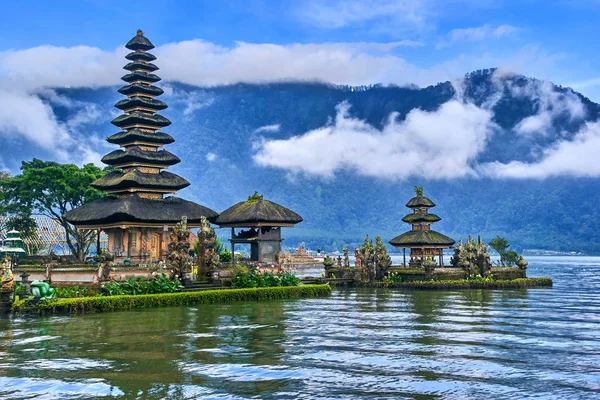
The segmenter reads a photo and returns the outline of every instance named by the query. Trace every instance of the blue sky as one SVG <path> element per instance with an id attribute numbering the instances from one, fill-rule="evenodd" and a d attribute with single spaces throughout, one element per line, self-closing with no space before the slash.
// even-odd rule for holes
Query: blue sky
<path id="1" fill-rule="evenodd" d="M 564 85 L 571 85 L 596 101 L 600 101 L 600 60 L 597 49 L 598 36 L 597 23 L 600 19 L 600 1 L 506 1 L 470 0 L 328 1 L 265 1 L 258 0 L 236 1 L 229 0 L 215 1 L 115 1 L 111 0 L 45 1 L 8 1 L 2 3 L 3 22 L 0 26 L 0 52 L 23 50 L 43 45 L 62 47 L 87 46 L 111 52 L 130 38 L 137 28 L 142 28 L 157 46 L 165 44 L 197 39 L 228 48 L 236 47 L 236 42 L 279 45 L 370 42 L 381 44 L 399 42 L 406 43 L 388 50 L 377 57 L 393 56 L 419 69 L 443 69 L 423 80 L 408 73 L 401 76 L 391 76 L 388 80 L 413 80 L 422 85 L 431 81 L 455 78 L 474 68 L 505 66 L 520 72 Z M 367 83 L 370 77 L 366 74 L 358 80 L 348 79 L 346 83 Z M 372 74 L 373 83 L 383 79 L 381 74 Z M 362 52 L 373 54 L 372 47 Z M 411 74 L 428 74 L 417 70 Z M 338 83 L 345 83 L 343 76 Z"/>

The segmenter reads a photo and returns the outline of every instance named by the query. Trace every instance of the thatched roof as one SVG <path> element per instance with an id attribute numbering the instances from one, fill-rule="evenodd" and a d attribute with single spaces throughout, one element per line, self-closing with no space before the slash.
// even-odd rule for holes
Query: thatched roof
<path id="1" fill-rule="evenodd" d="M 156 65 L 152 63 L 135 62 L 131 62 L 126 64 L 123 68 L 126 70 L 132 71 L 137 70 L 149 71 L 150 72 L 155 71 L 159 69 Z"/>
<path id="2" fill-rule="evenodd" d="M 435 207 L 436 205 L 433 201 L 426 197 L 421 195 L 422 196 L 417 196 L 410 199 L 406 205 L 406 207 L 412 208 L 423 207 Z"/>
<path id="3" fill-rule="evenodd" d="M 161 132 L 150 132 L 144 131 L 137 129 L 132 129 L 128 131 L 122 131 L 112 135 L 107 138 L 108 142 L 121 145 L 138 141 L 145 142 L 160 144 L 161 145 L 173 143 L 175 141 L 173 137 L 167 133 Z"/>
<path id="4" fill-rule="evenodd" d="M 135 83 L 137 84 L 132 84 L 121 87 L 118 92 L 124 95 L 145 94 L 152 96 L 158 96 L 164 93 L 163 89 L 155 86 L 149 85 L 139 84 Z"/>
<path id="5" fill-rule="evenodd" d="M 144 73 L 136 71 L 135 71 L 121 77 L 122 80 L 129 83 L 131 82 L 138 81 L 150 82 L 154 83 L 159 81 L 162 79 L 161 78 L 154 74 L 148 73 Z"/>
<path id="6" fill-rule="evenodd" d="M 119 101 L 115 104 L 115 107 L 121 110 L 131 109 L 135 107 L 142 107 L 154 110 L 162 110 L 167 108 L 169 106 L 167 104 L 157 99 L 137 96 L 132 96 L 134 97 L 124 99 Z"/>
<path id="7" fill-rule="evenodd" d="M 112 124 L 118 127 L 123 129 L 127 127 L 131 127 L 137 125 L 145 125 L 149 126 L 156 127 L 155 129 L 159 129 L 171 124 L 171 121 L 165 117 L 159 114 L 149 114 L 137 111 L 135 111 L 128 114 L 124 114 L 120 115 L 111 121 Z"/>
<path id="8" fill-rule="evenodd" d="M 407 248 L 414 247 L 450 247 L 454 245 L 455 241 L 449 237 L 432 230 L 427 231 L 409 231 L 398 236 L 389 241 L 390 244 L 395 247 L 403 247 Z"/>
<path id="9" fill-rule="evenodd" d="M 175 165 L 181 161 L 179 158 L 170 152 L 165 150 L 155 151 L 142 150 L 138 147 L 133 147 L 125 151 L 120 149 L 110 152 L 101 159 L 102 162 L 108 165 L 120 165 L 137 162 L 139 163 L 166 166 Z"/>
<path id="10" fill-rule="evenodd" d="M 145 51 L 153 49 L 154 45 L 144 36 L 142 30 L 138 30 L 136 36 L 129 40 L 125 47 L 130 50 L 136 51 L 139 50 L 143 50 Z"/>
<path id="11" fill-rule="evenodd" d="M 180 221 L 183 215 L 188 217 L 188 223 L 199 223 L 202 215 L 212 222 L 219 215 L 214 211 L 204 206 L 176 197 L 168 197 L 164 199 L 149 199 L 141 198 L 135 195 L 131 195 L 119 198 L 111 197 L 105 197 L 79 207 L 64 214 L 66 220 L 76 226 L 89 226 L 94 225 L 98 226 L 119 223 L 143 223 L 174 224 Z"/>
<path id="12" fill-rule="evenodd" d="M 132 188 L 163 189 L 169 191 L 174 191 L 182 189 L 189 186 L 189 182 L 183 178 L 175 174 L 166 171 L 162 171 L 158 174 L 141 172 L 134 168 L 133 170 L 126 173 L 119 171 L 114 171 L 107 174 L 92 183 L 92 186 L 98 189 L 107 191 L 114 190 Z"/>
<path id="13" fill-rule="evenodd" d="M 410 213 L 412 214 L 408 214 L 402 218 L 402 222 L 403 221 L 410 224 L 416 223 L 427 222 L 433 223 L 441 220 L 441 218 L 435 214 L 425 213 Z"/>
<path id="14" fill-rule="evenodd" d="M 222 212 L 214 223 L 222 227 L 241 227 L 264 226 L 291 226 L 303 221 L 302 217 L 293 211 L 280 205 L 264 199 L 257 193 L 249 197 L 247 201 L 240 202 Z"/>
<path id="15" fill-rule="evenodd" d="M 146 52 L 139 52 L 135 51 L 130 53 L 125 56 L 126 59 L 132 61 L 138 61 L 142 60 L 143 61 L 150 62 L 156 60 L 156 58 L 153 54 Z"/>

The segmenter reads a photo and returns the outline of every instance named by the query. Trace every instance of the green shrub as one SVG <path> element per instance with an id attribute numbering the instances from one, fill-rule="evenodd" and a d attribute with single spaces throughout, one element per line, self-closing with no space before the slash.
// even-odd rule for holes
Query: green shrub
<path id="1" fill-rule="evenodd" d="M 169 280 L 166 275 L 163 273 L 150 278 L 142 277 L 134 278 L 130 278 L 124 281 L 116 281 L 110 282 L 104 285 L 103 294 L 108 296 L 121 295 L 137 295 L 148 294 L 173 293 L 182 288 L 182 286 L 179 280 Z"/>
<path id="2" fill-rule="evenodd" d="M 94 296 L 98 294 L 86 287 L 71 286 L 73 287 L 55 287 L 55 297 L 60 298 L 68 298 L 87 297 Z"/>
<path id="3" fill-rule="evenodd" d="M 102 296 L 65 299 L 55 299 L 34 303 L 18 300 L 13 303 L 12 311 L 16 313 L 44 314 L 61 313 L 85 313 L 102 312 L 168 306 L 185 306 L 197 304 L 206 304 L 237 301 L 257 301 L 312 297 L 322 297 L 331 295 L 331 287 L 325 283 L 318 285 L 303 285 L 291 287 L 282 287 L 239 289 L 229 289 L 209 290 L 194 292 L 170 293 L 128 296 Z"/>
<path id="4" fill-rule="evenodd" d="M 399 283 L 404 281 L 404 275 L 396 272 L 389 272 L 384 276 L 383 281 L 385 283 Z"/>
<path id="5" fill-rule="evenodd" d="M 402 288 L 409 289 L 434 290 L 469 289 L 500 289 L 536 287 L 547 286 L 552 286 L 552 279 L 548 278 L 521 278 L 510 280 L 495 280 L 487 278 L 476 278 L 456 280 L 449 280 L 437 281 L 433 280 L 423 281 L 399 282 L 380 282 L 365 286 L 376 287 Z"/>
<path id="6" fill-rule="evenodd" d="M 288 271 L 284 271 L 276 274 L 271 271 L 266 271 L 262 272 L 255 267 L 250 267 L 246 273 L 238 269 L 234 270 L 234 277 L 231 283 L 233 288 L 249 288 L 266 287 L 289 286 L 296 286 L 300 284 L 300 279 L 292 273 Z"/>
<path id="7" fill-rule="evenodd" d="M 232 253 L 229 251 L 226 250 L 221 253 L 220 254 L 220 261 L 223 262 L 231 262 L 232 258 Z"/>

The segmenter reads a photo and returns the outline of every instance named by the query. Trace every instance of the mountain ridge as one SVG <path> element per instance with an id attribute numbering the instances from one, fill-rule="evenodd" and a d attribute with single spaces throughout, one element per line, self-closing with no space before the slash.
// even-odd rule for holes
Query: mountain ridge
<path id="1" fill-rule="evenodd" d="M 392 113 L 400 124 L 414 109 L 433 114 L 449 101 L 471 103 L 493 115 L 494 131 L 485 141 L 485 148 L 468 164 L 474 167 L 491 163 L 535 163 L 562 141 L 571 140 L 588 124 L 598 121 L 600 106 L 571 89 L 520 75 L 500 75 L 496 69 L 474 71 L 458 82 L 443 82 L 422 88 L 381 85 L 350 87 L 313 82 L 245 83 L 211 87 L 200 87 L 170 82 L 162 85 L 166 93 L 161 99 L 171 106 L 162 113 L 174 122 L 167 130 L 177 141 L 167 149 L 182 159 L 182 163 L 171 169 L 193 183 L 179 194 L 220 212 L 258 190 L 266 198 L 299 212 L 305 222 L 283 233 L 289 247 L 303 241 L 312 248 L 336 249 L 360 244 L 365 234 L 382 236 L 386 241 L 410 228 L 400 220 L 409 211 L 403 205 L 412 195 L 413 185 L 424 186 L 426 194 L 439 204 L 435 211 L 442 219 L 435 228 L 455 239 L 480 232 L 485 240 L 500 234 L 520 248 L 572 251 L 600 254 L 600 212 L 594 209 L 600 198 L 600 182 L 592 177 L 555 176 L 542 179 L 517 179 L 464 176 L 448 179 L 427 179 L 417 176 L 395 180 L 362 175 L 351 168 L 337 169 L 331 177 L 316 176 L 275 167 L 260 166 L 255 162 L 256 148 L 266 141 L 287 140 L 336 124 L 337 106 L 346 101 L 349 105 L 348 118 L 359 121 L 380 131 L 386 127 Z M 88 108 L 87 116 L 94 115 L 75 126 L 70 132 L 96 144 L 95 150 L 103 155 L 116 148 L 94 142 L 115 132 L 108 122 L 115 116 L 114 103 L 122 98 L 113 87 L 93 89 L 55 89 L 54 94 L 65 100 L 61 103 L 49 95 L 44 97 L 59 122 L 66 126 Z M 14 169 L 20 160 L 35 156 L 49 158 L 53 154 L 30 146 L 25 151 L 13 152 L 2 149 L 0 155 Z M 535 123 L 549 122 L 548 132 L 527 133 Z"/>

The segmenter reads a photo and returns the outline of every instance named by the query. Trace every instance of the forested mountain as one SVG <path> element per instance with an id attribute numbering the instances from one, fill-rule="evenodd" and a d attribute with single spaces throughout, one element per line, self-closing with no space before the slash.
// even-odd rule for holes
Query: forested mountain
<path id="1" fill-rule="evenodd" d="M 366 234 L 382 236 L 386 241 L 408 229 L 401 219 L 409 210 L 403 206 L 413 194 L 413 185 L 424 186 L 426 194 L 439 205 L 432 211 L 442 217 L 436 229 L 454 238 L 481 233 L 484 240 L 500 234 L 517 247 L 600 253 L 600 180 L 589 177 L 558 176 L 527 178 L 484 175 L 426 179 L 414 174 L 401 180 L 359 173 L 351 168 L 340 168 L 331 176 L 318 176 L 258 164 L 254 157 L 263 142 L 289 138 L 336 123 L 336 106 L 342 103 L 349 105 L 349 117 L 366 123 L 378 129 L 384 129 L 392 114 L 395 121 L 403 121 L 412 110 L 435 111 L 454 98 L 493 113 L 494 133 L 485 139 L 485 146 L 470 162 L 473 166 L 515 161 L 536 162 L 562 141 L 571 141 L 586 124 L 597 120 L 600 106 L 570 89 L 516 75 L 502 75 L 493 70 L 473 72 L 459 82 L 447 82 L 425 88 L 407 87 L 340 87 L 319 83 L 239 84 L 208 88 L 194 87 L 173 82 L 166 84 L 166 95 L 160 98 L 171 106 L 162 113 L 174 123 L 164 130 L 177 139 L 168 149 L 184 161 L 171 169 L 187 179 L 193 184 L 178 194 L 220 211 L 258 191 L 267 198 L 295 210 L 305 221 L 284 233 L 285 245 L 291 246 L 303 241 L 311 248 L 341 249 L 344 245 L 357 246 Z M 76 116 L 81 119 L 73 130 L 91 137 L 105 137 L 117 131 L 108 123 L 115 116 L 114 103 L 122 97 L 112 87 L 97 89 L 56 89 L 53 95 L 39 94 L 51 107 L 58 121 L 67 126 Z M 14 170 L 22 159 L 53 157 L 51 152 L 30 145 L 0 149 L 4 163 Z M 95 150 L 104 155 L 111 147 L 96 146 Z"/>

